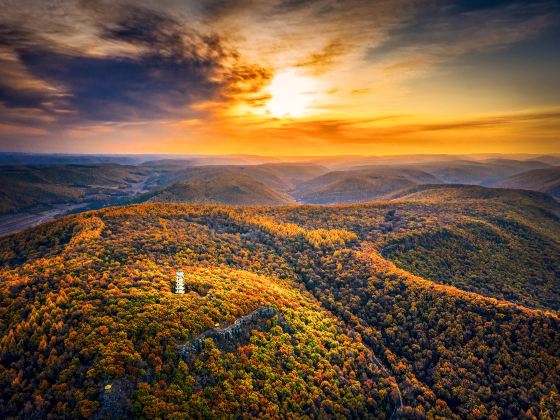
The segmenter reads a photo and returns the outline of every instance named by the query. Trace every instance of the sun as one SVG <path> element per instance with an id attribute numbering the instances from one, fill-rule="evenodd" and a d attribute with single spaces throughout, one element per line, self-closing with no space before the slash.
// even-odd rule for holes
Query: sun
<path id="1" fill-rule="evenodd" d="M 301 117 L 308 113 L 310 105 L 313 99 L 313 90 L 315 86 L 315 81 L 310 77 L 303 76 L 292 70 L 287 70 L 276 75 L 266 89 L 271 97 L 266 106 L 267 111 L 275 117 Z"/>

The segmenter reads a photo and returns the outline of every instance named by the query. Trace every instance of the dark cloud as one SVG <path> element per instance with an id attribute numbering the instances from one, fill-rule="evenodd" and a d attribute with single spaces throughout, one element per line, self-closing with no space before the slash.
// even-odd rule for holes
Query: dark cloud
<path id="1" fill-rule="evenodd" d="M 184 111 L 183 107 L 199 98 L 215 95 L 218 88 L 216 84 L 206 79 L 205 72 L 210 63 L 189 62 L 183 61 L 179 62 L 161 59 L 151 56 L 144 56 L 136 59 L 124 58 L 100 58 L 68 55 L 50 51 L 33 50 L 20 55 L 21 60 L 34 75 L 53 83 L 63 83 L 64 89 L 70 92 L 66 100 L 70 108 L 76 111 L 80 119 L 85 120 L 107 121 L 162 118 L 167 115 L 179 115 Z"/>
<path id="2" fill-rule="evenodd" d="M 125 16 L 121 17 L 115 24 L 109 26 L 103 31 L 103 36 L 111 39 L 140 44 L 145 45 L 169 45 L 173 43 L 181 44 L 181 37 L 177 22 L 169 17 L 148 9 L 132 8 L 125 11 Z"/>
<path id="3" fill-rule="evenodd" d="M 0 82 L 0 101 L 10 107 L 15 108 L 37 108 L 41 107 L 41 103 L 49 98 L 49 95 L 34 90 L 22 89 L 18 87 L 13 87 Z M 0 59 L 0 65 L 2 65 L 2 61 Z"/>
<path id="4" fill-rule="evenodd" d="M 29 33 L 19 28 L 14 28 L 0 22 L 0 104 L 4 110 L 0 116 L 0 123 L 8 123 L 14 120 L 22 121 L 22 109 L 35 111 L 26 114 L 34 117 L 26 123 L 35 124 L 34 118 L 44 110 L 52 94 L 46 85 L 40 81 L 33 79 L 19 60 L 20 55 L 25 51 L 31 51 L 37 48 L 37 39 Z M 9 112 L 12 108 L 16 112 Z"/>
<path id="5" fill-rule="evenodd" d="M 377 61 L 387 56 L 401 56 L 407 53 L 411 55 L 420 53 L 425 56 L 430 56 L 436 61 L 444 57 L 456 56 L 477 51 L 487 51 L 503 47 L 542 35 L 545 30 L 552 27 L 560 16 L 560 2 L 555 1 L 515 2 L 503 0 L 497 1 L 468 1 L 449 2 L 444 1 L 439 8 L 425 7 L 415 14 L 414 19 L 394 28 L 384 42 L 369 49 L 367 55 L 371 61 Z"/>
<path id="6" fill-rule="evenodd" d="M 296 9 L 300 9 L 306 7 L 319 3 L 322 0 L 280 0 L 276 6 L 278 10 L 287 11 L 292 11 Z"/>
<path id="7" fill-rule="evenodd" d="M 5 46 L 32 77 L 48 84 L 51 88 L 30 90 L 25 88 L 25 80 L 18 86 L 7 86 L 0 83 L 0 102 L 5 106 L 11 108 L 21 107 L 34 108 L 53 115 L 60 124 L 83 122 L 152 120 L 166 118 L 181 118 L 189 113 L 189 106 L 201 101 L 227 99 L 233 92 L 250 91 L 253 82 L 260 83 L 270 76 L 265 69 L 240 63 L 238 54 L 225 46 L 221 38 L 216 35 L 201 34 L 182 25 L 169 16 L 149 9 L 131 8 L 124 10 L 114 22 L 103 22 L 100 26 L 100 37 L 107 42 L 131 45 L 133 53 L 112 55 L 89 55 L 58 47 L 35 35 L 4 26 L 0 28 L 1 39 L 0 46 Z"/>
<path id="8" fill-rule="evenodd" d="M 231 15 L 234 15 L 247 10 L 256 5 L 260 0 L 208 0 L 201 3 L 203 14 L 209 18 L 219 18 Z"/>
<path id="9" fill-rule="evenodd" d="M 5 47 L 20 46 L 29 45 L 30 34 L 22 29 L 13 27 L 9 25 L 0 22 L 0 46 Z"/>

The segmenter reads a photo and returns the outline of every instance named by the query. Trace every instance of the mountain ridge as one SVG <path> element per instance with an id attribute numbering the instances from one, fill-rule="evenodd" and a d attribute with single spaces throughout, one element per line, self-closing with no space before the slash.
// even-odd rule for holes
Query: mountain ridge
<path id="1" fill-rule="evenodd" d="M 556 269 L 554 246 L 548 243 L 550 262 L 543 264 L 536 257 L 544 248 L 522 250 L 518 245 L 528 233 L 538 242 L 539 232 L 516 229 L 514 219 L 531 217 L 534 206 L 544 206 L 557 215 L 559 210 L 528 195 L 512 214 L 504 213 L 509 203 L 490 197 L 475 199 L 459 213 L 453 201 L 415 201 L 327 206 L 238 207 L 148 203 L 109 208 L 73 215 L 1 239 L 0 296 L 7 311 L 0 318 L 2 361 L 2 402 L 0 413 L 55 413 L 61 400 L 69 412 L 88 416 L 117 409 L 135 416 L 199 413 L 234 413 L 237 409 L 257 415 L 318 413 L 347 415 L 409 416 L 428 415 L 458 418 L 481 412 L 498 416 L 545 415 L 543 401 L 559 401 L 553 387 L 560 385 L 560 376 L 548 367 L 559 363 L 560 323 L 557 310 L 545 300 L 522 306 L 523 295 L 503 299 L 481 295 L 438 278 L 419 276 L 404 268 L 400 258 L 388 260 L 379 253 L 385 245 L 419 232 L 436 232 L 440 225 L 478 237 L 480 226 L 488 225 L 514 243 L 496 243 L 520 261 L 530 260 L 542 271 Z M 226 326 L 266 305 L 280 312 L 287 325 L 273 315 L 225 345 L 208 339 L 193 359 L 181 360 L 177 346 L 219 326 Z M 518 267 L 495 258 L 495 281 L 511 279 Z M 171 294 L 174 271 L 181 266 L 185 272 L 186 295 Z M 536 215 L 536 222 L 556 236 L 559 221 Z M 33 392 L 42 396 L 43 404 L 23 406 Z M 528 276 L 525 283 L 509 282 L 516 287 L 542 287 Z M 112 406 L 107 384 L 120 391 Z M 279 395 L 299 395 L 296 407 Z M 26 353 L 39 355 L 40 364 L 30 363 Z M 443 256 L 451 262 L 462 257 L 451 252 Z M 73 347 L 61 346 L 71 333 Z M 493 249 L 479 248 L 481 255 L 492 255 Z M 44 380 L 53 384 L 48 388 L 39 388 Z M 485 241 L 502 240 L 492 234 Z M 59 392 L 63 385 L 73 393 Z M 466 273 L 465 282 L 477 272 Z M 67 363 L 77 357 L 80 364 Z M 481 387 L 489 392 L 472 392 Z M 377 357 L 384 368 L 373 362 Z"/>

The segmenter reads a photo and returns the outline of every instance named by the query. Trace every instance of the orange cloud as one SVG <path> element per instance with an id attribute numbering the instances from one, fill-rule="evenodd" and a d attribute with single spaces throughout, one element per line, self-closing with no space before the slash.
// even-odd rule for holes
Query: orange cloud
<path id="1" fill-rule="evenodd" d="M 9 124 L 4 124 L 0 123 L 0 135 L 26 135 L 43 136 L 47 136 L 47 131 L 43 129 L 39 128 Z"/>

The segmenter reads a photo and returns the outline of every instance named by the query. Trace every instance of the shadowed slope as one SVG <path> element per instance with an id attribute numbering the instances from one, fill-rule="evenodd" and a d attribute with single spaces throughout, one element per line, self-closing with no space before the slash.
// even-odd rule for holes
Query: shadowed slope
<path id="1" fill-rule="evenodd" d="M 546 193 L 557 199 L 560 199 L 560 167 L 556 167 L 552 168 L 531 170 L 502 180 L 494 184 L 493 186 L 501 188 L 512 188 L 536 191 Z"/>
<path id="2" fill-rule="evenodd" d="M 299 201 L 306 203 L 321 204 L 337 204 L 372 201 L 380 199 L 395 191 L 421 184 L 438 182 L 437 178 L 425 172 L 411 169 L 403 169 L 391 167 L 378 167 L 369 169 L 331 172 L 300 184 L 292 194 Z"/>
<path id="3" fill-rule="evenodd" d="M 134 191 L 136 185 L 140 185 L 148 174 L 144 169 L 132 166 L 125 166 L 113 164 L 93 164 L 91 165 L 33 165 L 23 166 L 17 165 L 0 167 L 0 214 L 15 213 L 30 209 L 43 209 L 54 204 L 80 203 L 86 200 L 99 201 L 114 198 L 125 197 Z"/>
<path id="4" fill-rule="evenodd" d="M 242 175 L 215 175 L 205 178 L 201 178 L 179 181 L 165 188 L 140 198 L 139 201 L 213 204 L 238 205 L 276 205 L 293 203 L 292 199 L 288 196 L 277 192 L 248 176 Z"/>

